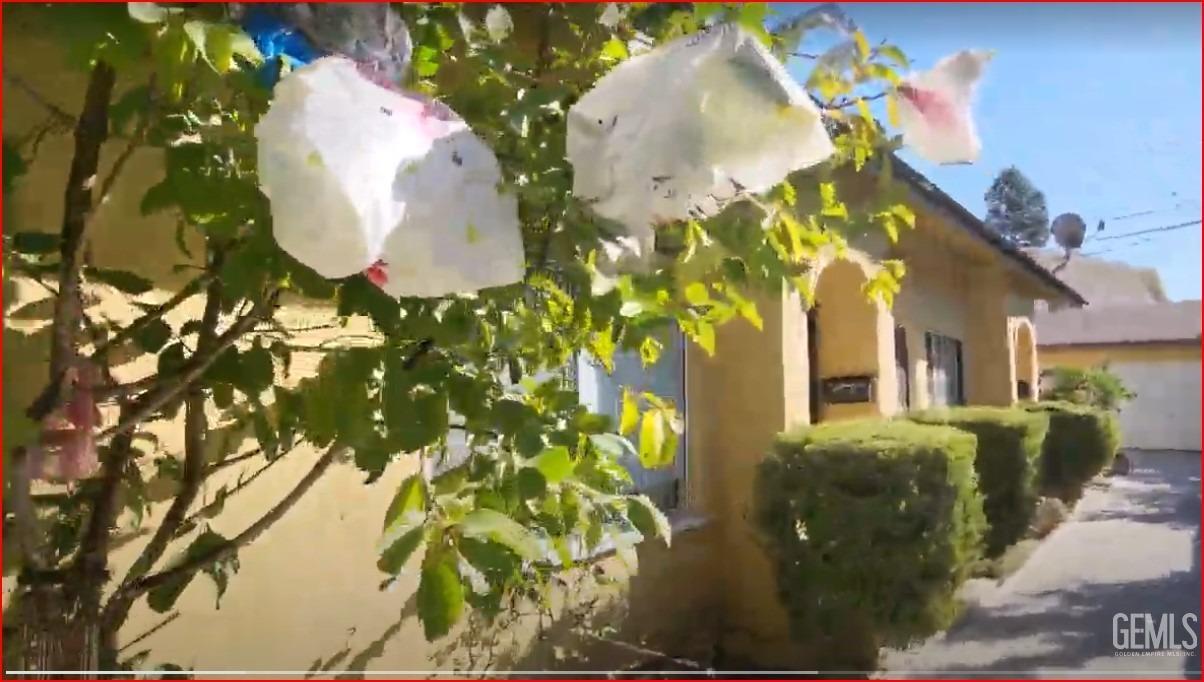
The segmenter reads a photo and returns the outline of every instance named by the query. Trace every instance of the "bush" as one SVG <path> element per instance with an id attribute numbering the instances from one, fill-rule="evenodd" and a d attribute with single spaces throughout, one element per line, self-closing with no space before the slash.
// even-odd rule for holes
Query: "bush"
<path id="1" fill-rule="evenodd" d="M 1128 390 L 1119 377 L 1111 372 L 1106 366 L 1085 369 L 1072 367 L 1055 367 L 1050 370 L 1052 385 L 1042 397 L 1054 401 L 1064 401 L 1110 411 L 1118 411 L 1122 403 L 1135 398 L 1136 394 Z"/>
<path id="2" fill-rule="evenodd" d="M 974 471 L 975 437 L 956 429 L 897 421 L 868 420 L 825 424 L 782 435 L 758 472 L 757 520 L 777 569 L 779 592 L 797 638 L 817 644 L 823 669 L 868 670 L 876 666 L 878 646 L 906 644 L 947 627 L 955 613 L 954 594 L 980 553 L 984 519 Z"/>
<path id="3" fill-rule="evenodd" d="M 1060 401 L 1050 401 L 1033 404 L 1025 407 L 1029 411 L 1045 413 L 1049 418 L 1049 429 L 1042 447 L 1040 474 L 1040 486 L 1042 494 L 1054 496 L 1070 503 L 1078 499 L 1086 482 L 1110 465 L 1119 444 L 1119 424 L 1116 415 L 1112 412 Z"/>
<path id="4" fill-rule="evenodd" d="M 910 419 L 921 423 L 951 426 L 974 434 L 978 440 L 974 464 L 983 498 L 984 512 L 989 525 L 985 540 L 987 556 L 997 556 L 1007 547 L 1022 538 L 1030 524 L 1037 499 L 1036 480 L 1042 446 L 1048 427 L 1048 419 L 1045 415 L 1014 408 L 982 407 L 963 407 L 945 410 L 931 410 L 910 415 Z"/>

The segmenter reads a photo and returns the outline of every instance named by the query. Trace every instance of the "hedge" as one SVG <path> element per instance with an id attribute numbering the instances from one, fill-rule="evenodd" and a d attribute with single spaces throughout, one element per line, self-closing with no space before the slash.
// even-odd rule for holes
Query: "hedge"
<path id="1" fill-rule="evenodd" d="M 824 424 L 779 436 L 773 453 L 761 463 L 757 481 L 756 518 L 777 571 L 779 593 L 797 638 L 815 645 L 823 658 L 815 663 L 825 669 L 868 670 L 876 666 L 878 646 L 908 644 L 949 626 L 955 611 L 954 593 L 979 555 L 985 522 L 974 470 L 975 436 L 952 428 L 898 421 L 866 420 Z"/>
<path id="2" fill-rule="evenodd" d="M 1047 414 L 1049 418 L 1049 430 L 1043 445 L 1040 470 L 1040 487 L 1043 494 L 1056 497 L 1071 503 L 1079 498 L 1085 483 L 1110 465 L 1119 445 L 1120 435 L 1118 419 L 1114 413 L 1061 401 L 1048 401 L 1025 406 L 1026 410 Z"/>
<path id="3" fill-rule="evenodd" d="M 983 407 L 961 407 L 952 409 L 932 410 L 911 414 L 908 418 L 921 423 L 951 426 L 974 434 L 977 439 L 975 466 L 984 503 L 984 510 L 989 526 L 985 540 L 987 556 L 996 556 L 1023 537 L 1031 522 L 1037 499 L 1037 475 L 1042 447 L 1049 421 L 1046 415 L 1017 408 Z"/>

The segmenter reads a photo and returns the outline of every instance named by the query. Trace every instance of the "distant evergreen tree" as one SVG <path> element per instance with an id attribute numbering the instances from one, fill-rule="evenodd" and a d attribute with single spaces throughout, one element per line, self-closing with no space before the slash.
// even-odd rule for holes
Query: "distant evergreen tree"
<path id="1" fill-rule="evenodd" d="M 1009 241 L 1019 246 L 1045 246 L 1050 236 L 1048 212 L 1044 196 L 1021 171 L 1012 165 L 1000 172 L 984 196 L 987 206 L 986 225 Z"/>

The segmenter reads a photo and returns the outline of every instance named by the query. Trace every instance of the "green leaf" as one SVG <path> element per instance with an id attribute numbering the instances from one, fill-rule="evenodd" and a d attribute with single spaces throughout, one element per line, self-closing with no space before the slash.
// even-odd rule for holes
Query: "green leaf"
<path id="1" fill-rule="evenodd" d="M 19 232 L 12 235 L 12 244 L 14 249 L 19 252 L 34 255 L 43 255 L 58 252 L 60 248 L 60 235 L 54 233 L 32 232 Z"/>
<path id="2" fill-rule="evenodd" d="M 97 268 L 88 268 L 85 272 L 89 278 L 105 284 L 131 295 L 139 295 L 151 291 L 154 287 L 153 283 L 144 277 L 127 271 Z"/>
<path id="3" fill-rule="evenodd" d="M 165 22 L 171 14 L 180 12 L 179 8 L 166 8 L 152 2 L 127 2 L 128 15 L 137 22 L 153 24 Z"/>
<path id="4" fill-rule="evenodd" d="M 862 62 L 868 60 L 870 53 L 870 48 L 867 40 L 863 32 L 859 30 L 854 32 L 853 37 L 856 47 L 859 59 Z"/>
<path id="5" fill-rule="evenodd" d="M 461 617 L 464 604 L 464 591 L 461 583 L 457 564 L 453 555 L 444 548 L 428 548 L 422 571 L 416 597 L 419 618 L 422 622 L 426 639 L 432 641 L 447 634 L 451 628 Z"/>
<path id="6" fill-rule="evenodd" d="M 876 50 L 878 54 L 892 61 L 900 68 L 905 69 L 910 68 L 910 61 L 898 46 L 887 44 L 879 46 Z"/>
<path id="7" fill-rule="evenodd" d="M 140 348 L 149 353 L 156 353 L 163 348 L 171 338 L 173 333 L 172 328 L 160 318 L 147 323 L 133 335 L 133 339 Z"/>
<path id="8" fill-rule="evenodd" d="M 612 37 L 603 45 L 599 55 L 603 60 L 615 62 L 629 58 L 628 50 L 626 45 L 623 41 L 616 37 Z"/>
<path id="9" fill-rule="evenodd" d="M 685 289 L 684 294 L 687 301 L 690 305 L 699 306 L 707 305 L 712 301 L 706 285 L 700 282 L 695 282 L 688 285 Z"/>
<path id="10" fill-rule="evenodd" d="M 426 494 L 424 481 L 420 475 L 414 474 L 404 480 L 399 487 L 386 512 L 382 532 L 382 545 L 387 547 L 394 544 L 396 540 L 424 522 L 426 507 Z"/>
<path id="11" fill-rule="evenodd" d="M 258 345 L 239 355 L 239 367 L 238 386 L 251 394 L 257 394 L 272 386 L 274 378 L 274 369 L 272 353 L 266 348 Z"/>
<path id="12" fill-rule="evenodd" d="M 544 477 L 548 483 L 555 484 L 572 475 L 574 465 L 567 447 L 563 446 L 555 446 L 546 449 L 528 462 L 529 465 L 539 471 Z"/>
<path id="13" fill-rule="evenodd" d="M 533 468 L 521 468 L 516 475 L 518 492 L 520 497 L 525 500 L 533 499 L 542 497 L 546 493 L 547 487 L 547 481 L 541 472 Z"/>
<path id="14" fill-rule="evenodd" d="M 639 459 L 645 468 L 657 468 L 662 466 L 662 460 L 665 443 L 665 432 L 663 419 L 659 410 L 646 410 L 643 415 L 641 422 L 638 449 Z"/>
<path id="15" fill-rule="evenodd" d="M 628 517 L 636 528 L 646 537 L 656 536 L 662 538 L 668 548 L 671 543 L 671 527 L 667 518 L 646 495 L 635 495 L 627 497 L 627 505 Z"/>
<path id="16" fill-rule="evenodd" d="M 169 611 L 197 573 L 190 572 L 150 590 L 147 596 L 149 606 L 156 612 L 161 613 Z M 196 538 L 174 565 L 195 561 L 204 556 L 211 553 L 227 544 L 228 540 L 222 536 L 211 531 L 205 531 Z M 219 600 L 226 588 L 229 574 L 238 570 L 237 557 L 228 557 L 222 560 L 205 566 L 202 570 L 213 579 L 217 588 L 217 596 Z"/>
<path id="17" fill-rule="evenodd" d="M 619 433 L 626 435 L 634 432 L 637 426 L 639 418 L 638 395 L 624 386 L 623 392 Z"/>
<path id="18" fill-rule="evenodd" d="M 653 337 L 647 337 L 642 341 L 639 349 L 642 363 L 645 368 L 655 364 L 659 360 L 663 345 L 661 341 Z"/>
<path id="19" fill-rule="evenodd" d="M 466 516 L 459 524 L 460 531 L 468 537 L 495 542 L 508 548 L 524 559 L 531 560 L 537 559 L 543 554 L 537 537 L 526 528 L 506 515 L 490 509 L 477 509 Z"/>
<path id="20" fill-rule="evenodd" d="M 594 434 L 589 436 L 590 440 L 597 449 L 615 459 L 619 459 L 625 456 L 638 457 L 636 449 L 628 439 L 613 433 L 605 433 L 601 434 Z"/>
<path id="21" fill-rule="evenodd" d="M 412 555 L 422 543 L 424 536 L 424 528 L 416 527 L 403 534 L 382 553 L 377 565 L 381 571 L 390 575 L 397 575 Z"/>

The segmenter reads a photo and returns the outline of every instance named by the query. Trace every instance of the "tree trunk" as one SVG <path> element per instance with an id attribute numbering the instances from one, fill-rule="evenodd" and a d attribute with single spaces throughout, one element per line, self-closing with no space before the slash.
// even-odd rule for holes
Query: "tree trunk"
<path id="1" fill-rule="evenodd" d="M 102 635 L 98 615 L 82 607 L 82 601 L 57 584 L 21 586 L 15 596 L 9 612 L 4 616 L 11 629 L 6 626 L 5 659 L 5 670 L 38 671 L 36 675 L 22 676 L 24 679 L 88 679 L 98 677 L 89 673 L 100 669 Z"/>

